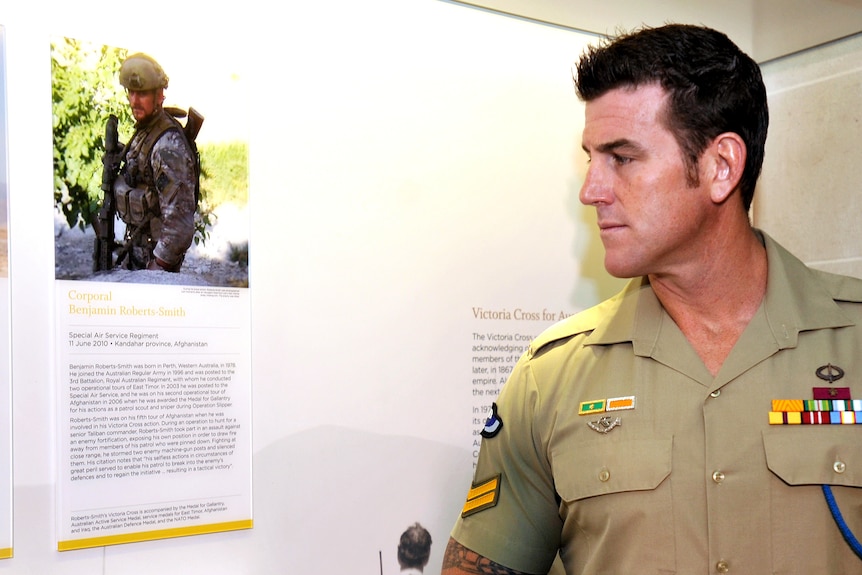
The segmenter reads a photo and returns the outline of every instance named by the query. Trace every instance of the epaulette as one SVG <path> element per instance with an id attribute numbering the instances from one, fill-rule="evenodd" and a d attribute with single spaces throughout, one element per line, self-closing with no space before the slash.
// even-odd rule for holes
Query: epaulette
<path id="1" fill-rule="evenodd" d="M 834 300 L 839 301 L 858 303 L 862 303 L 862 279 L 818 270 L 814 270 L 820 280 Z"/>

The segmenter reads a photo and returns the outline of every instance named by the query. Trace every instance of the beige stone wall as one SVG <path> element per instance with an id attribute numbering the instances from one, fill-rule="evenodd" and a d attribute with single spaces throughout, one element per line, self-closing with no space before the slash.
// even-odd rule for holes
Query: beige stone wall
<path id="1" fill-rule="evenodd" d="M 762 68 L 769 95 L 771 121 L 763 172 L 753 205 L 753 222 L 814 268 L 862 277 L 862 111 L 862 33 L 852 37 L 764 64 Z"/>

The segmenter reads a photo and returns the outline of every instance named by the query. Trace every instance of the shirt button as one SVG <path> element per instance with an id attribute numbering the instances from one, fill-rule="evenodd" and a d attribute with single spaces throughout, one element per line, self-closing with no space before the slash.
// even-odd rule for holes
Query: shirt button
<path id="1" fill-rule="evenodd" d="M 716 390 L 710 393 L 710 397 L 714 398 L 718 398 L 721 394 L 721 390 L 719 389 L 720 390 Z"/>
<path id="2" fill-rule="evenodd" d="M 845 472 L 846 468 L 846 464 L 844 462 L 840 461 L 836 461 L 833 465 L 833 469 L 835 472 L 840 474 Z"/>
<path id="3" fill-rule="evenodd" d="M 725 474 L 720 471 L 716 471 L 712 473 L 712 478 L 715 483 L 722 483 L 725 478 Z"/>
<path id="4" fill-rule="evenodd" d="M 728 573 L 729 571 L 729 563 L 726 561 L 722 560 L 717 562 L 716 567 L 716 571 L 719 573 Z"/>
<path id="5" fill-rule="evenodd" d="M 610 472 L 608 469 L 604 468 L 599 472 L 599 476 L 598 477 L 601 482 L 607 482 L 610 478 Z"/>

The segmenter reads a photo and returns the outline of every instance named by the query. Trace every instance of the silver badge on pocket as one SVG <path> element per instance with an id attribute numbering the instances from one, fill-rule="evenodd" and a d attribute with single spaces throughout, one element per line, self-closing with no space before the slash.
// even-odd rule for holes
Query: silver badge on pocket
<path id="1" fill-rule="evenodd" d="M 609 416 L 604 416 L 597 420 L 588 422 L 588 426 L 592 429 L 603 434 L 608 432 L 621 425 L 622 422 L 620 417 L 613 418 Z"/>

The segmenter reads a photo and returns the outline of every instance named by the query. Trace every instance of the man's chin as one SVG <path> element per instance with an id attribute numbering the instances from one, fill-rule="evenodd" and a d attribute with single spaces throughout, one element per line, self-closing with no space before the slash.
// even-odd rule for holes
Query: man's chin
<path id="1" fill-rule="evenodd" d="M 609 259 L 606 256 L 604 264 L 606 270 L 612 277 L 623 279 L 627 279 L 643 275 L 635 266 L 625 262 L 620 262 Z"/>

